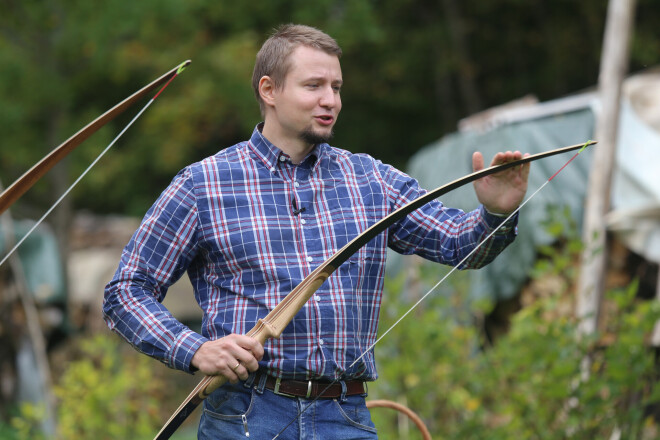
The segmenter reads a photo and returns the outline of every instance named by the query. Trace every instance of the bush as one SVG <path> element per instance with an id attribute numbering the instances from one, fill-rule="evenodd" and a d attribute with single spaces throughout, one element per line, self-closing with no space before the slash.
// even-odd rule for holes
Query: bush
<path id="1" fill-rule="evenodd" d="M 660 401 L 655 354 L 645 341 L 660 316 L 660 305 L 657 301 L 641 302 L 636 299 L 636 284 L 607 293 L 608 317 L 599 334 L 586 338 L 577 337 L 577 323 L 572 311 L 575 258 L 579 252 L 578 237 L 573 235 L 560 240 L 563 246 L 542 248 L 543 257 L 534 270 L 535 279 L 559 278 L 552 293 L 538 296 L 513 317 L 509 331 L 491 345 L 486 343 L 474 319 L 488 312 L 490 304 L 468 304 L 465 273 L 454 273 L 442 287 L 444 293 L 436 292 L 399 324 L 376 348 L 380 379 L 370 387 L 370 398 L 398 399 L 423 417 L 435 439 L 537 439 L 541 440 L 611 438 L 614 431 L 627 439 L 659 438 L 652 407 Z M 164 396 L 161 376 L 154 372 L 154 361 L 133 351 L 115 336 L 107 333 L 80 341 L 80 358 L 70 363 L 57 384 L 59 437 L 63 439 L 151 439 L 164 422 L 161 405 L 167 400 L 180 401 Z M 12 428 L 0 424 L 0 438 L 21 440 L 41 438 L 34 430 L 40 417 L 38 408 L 26 406 L 12 422 Z M 396 300 L 404 290 L 404 278 L 387 279 L 380 331 L 388 329 L 410 306 Z M 402 430 L 390 411 L 378 408 L 371 411 L 381 439 L 417 439 L 419 434 Z M 437 279 L 437 267 L 421 266 L 419 280 Z"/>
<path id="2" fill-rule="evenodd" d="M 422 416 L 435 438 L 476 439 L 578 439 L 609 438 L 615 429 L 621 430 L 623 439 L 646 438 L 642 433 L 655 433 L 655 421 L 648 413 L 649 407 L 660 400 L 660 389 L 657 384 L 654 353 L 646 344 L 646 339 L 660 315 L 658 302 L 636 303 L 634 285 L 625 291 L 613 292 L 607 295 L 619 305 L 619 320 L 614 324 L 616 339 L 607 346 L 598 346 L 596 339 L 578 338 L 576 320 L 565 316 L 549 320 L 547 316 L 558 306 L 556 298 L 543 299 L 517 313 L 508 332 L 491 347 L 483 349 L 482 338 L 475 326 L 470 325 L 466 310 L 455 307 L 448 298 L 436 297 L 412 318 L 402 321 L 377 350 L 381 379 L 371 387 L 371 399 L 405 395 L 407 405 Z M 375 409 L 374 418 L 383 439 L 401 437 L 390 415 Z M 581 379 L 584 359 L 590 359 L 588 378 Z M 453 310 L 453 316 L 443 316 L 442 310 Z"/>
<path id="3" fill-rule="evenodd" d="M 123 343 L 114 335 L 106 333 L 81 341 L 82 358 L 70 363 L 55 389 L 56 395 L 59 399 L 58 416 L 59 437 L 67 440 L 100 439 L 129 439 L 152 438 L 161 422 L 159 415 L 162 385 L 153 373 L 154 361 L 142 355 L 137 355 L 132 349 L 129 356 L 123 356 L 119 344 Z"/>
<path id="4" fill-rule="evenodd" d="M 570 291 L 575 279 L 575 257 L 579 254 L 578 237 L 574 234 L 562 238 L 560 248 L 546 247 L 534 273 L 534 278 L 554 277 L 562 280 L 552 294 L 540 296 L 514 315 L 509 331 L 489 347 L 475 322 L 475 318 L 489 311 L 489 304 L 468 304 L 461 274 L 457 273 L 452 286 L 443 285 L 442 290 L 451 294 L 434 293 L 414 312 L 400 323 L 376 348 L 380 378 L 371 388 L 370 398 L 402 400 L 424 419 L 435 439 L 579 439 L 610 438 L 615 430 L 625 439 L 657 438 L 658 430 L 651 410 L 660 399 L 654 350 L 647 345 L 647 338 L 660 316 L 660 305 L 657 301 L 645 302 L 636 299 L 636 282 L 624 289 L 607 292 L 608 308 L 614 308 L 600 334 L 579 338 L 577 331 L 577 321 L 572 312 L 574 294 Z M 390 307 L 384 307 L 381 328 L 386 330 L 411 304 L 393 306 L 403 289 L 403 279 L 387 280 L 385 297 Z M 381 439 L 402 439 L 408 434 L 399 432 L 397 420 L 383 410 L 373 410 L 372 414 Z M 408 438 L 422 438 L 415 433 Z"/>

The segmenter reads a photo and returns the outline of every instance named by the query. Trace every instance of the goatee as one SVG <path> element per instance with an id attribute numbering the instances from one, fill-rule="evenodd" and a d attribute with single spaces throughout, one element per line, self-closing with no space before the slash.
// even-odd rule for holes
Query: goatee
<path id="1" fill-rule="evenodd" d="M 305 142 L 312 145 L 320 144 L 329 142 L 333 136 L 334 132 L 332 130 L 326 134 L 315 132 L 312 128 L 307 128 L 300 132 L 299 137 Z"/>

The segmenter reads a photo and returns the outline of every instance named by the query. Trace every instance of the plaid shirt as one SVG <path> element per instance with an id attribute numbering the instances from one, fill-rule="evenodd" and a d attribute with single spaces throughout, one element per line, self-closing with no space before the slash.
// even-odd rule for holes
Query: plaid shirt
<path id="1" fill-rule="evenodd" d="M 246 333 L 320 264 L 377 221 L 424 193 L 415 180 L 403 173 L 364 154 L 354 154 L 323 144 L 319 145 L 299 164 L 294 166 L 289 157 L 262 136 L 258 126 L 248 142 L 242 142 L 182 170 L 147 213 L 141 225 L 124 250 L 116 274 L 106 288 L 103 310 L 107 325 L 141 351 L 175 368 L 191 372 L 191 357 L 202 343 L 233 333 Z M 349 366 L 375 340 L 380 310 L 387 247 L 404 254 L 414 253 L 435 261 L 455 266 L 478 242 L 503 220 L 478 209 L 469 213 L 445 207 L 438 201 L 423 206 L 371 241 L 336 270 L 287 327 L 280 338 L 267 340 L 261 366 L 274 376 L 299 379 L 348 377 L 373 380 L 377 377 L 373 351 L 349 370 Z M 161 304 L 169 286 L 187 271 L 203 314 L 201 336 L 179 322 Z M 472 269 L 490 262 L 515 237 L 515 219 L 475 253 L 465 265 Z"/>

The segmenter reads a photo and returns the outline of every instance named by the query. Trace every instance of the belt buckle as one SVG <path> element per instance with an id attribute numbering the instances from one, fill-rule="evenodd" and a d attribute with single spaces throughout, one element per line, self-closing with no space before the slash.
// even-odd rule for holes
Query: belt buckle
<path id="1" fill-rule="evenodd" d="M 282 379 L 277 377 L 273 391 L 275 394 L 287 397 L 297 398 L 299 396 L 292 394 L 286 393 L 279 391 Z M 312 381 L 308 380 L 307 392 L 305 398 L 309 398 L 311 394 L 312 388 Z"/>

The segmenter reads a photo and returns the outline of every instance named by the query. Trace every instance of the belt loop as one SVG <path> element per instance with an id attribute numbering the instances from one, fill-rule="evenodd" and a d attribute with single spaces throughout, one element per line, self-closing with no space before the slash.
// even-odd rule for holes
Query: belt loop
<path id="1" fill-rule="evenodd" d="M 340 382 L 342 389 L 341 395 L 340 398 L 340 402 L 344 403 L 347 399 L 346 395 L 347 393 L 347 387 L 345 382 L 344 381 L 340 381 Z"/>
<path id="2" fill-rule="evenodd" d="M 361 396 L 366 398 L 368 395 L 368 383 L 365 381 L 363 381 L 362 384 L 363 384 L 363 388 L 364 392 L 361 395 Z"/>
<path id="3" fill-rule="evenodd" d="M 259 380 L 258 385 L 255 386 L 255 389 L 258 394 L 263 394 L 266 383 L 268 376 L 264 373 L 260 373 L 259 376 Z"/>
<path id="4" fill-rule="evenodd" d="M 244 387 L 247 388 L 251 388 L 256 378 L 256 372 L 251 372 L 253 373 L 250 373 L 248 378 L 243 384 Z"/>

